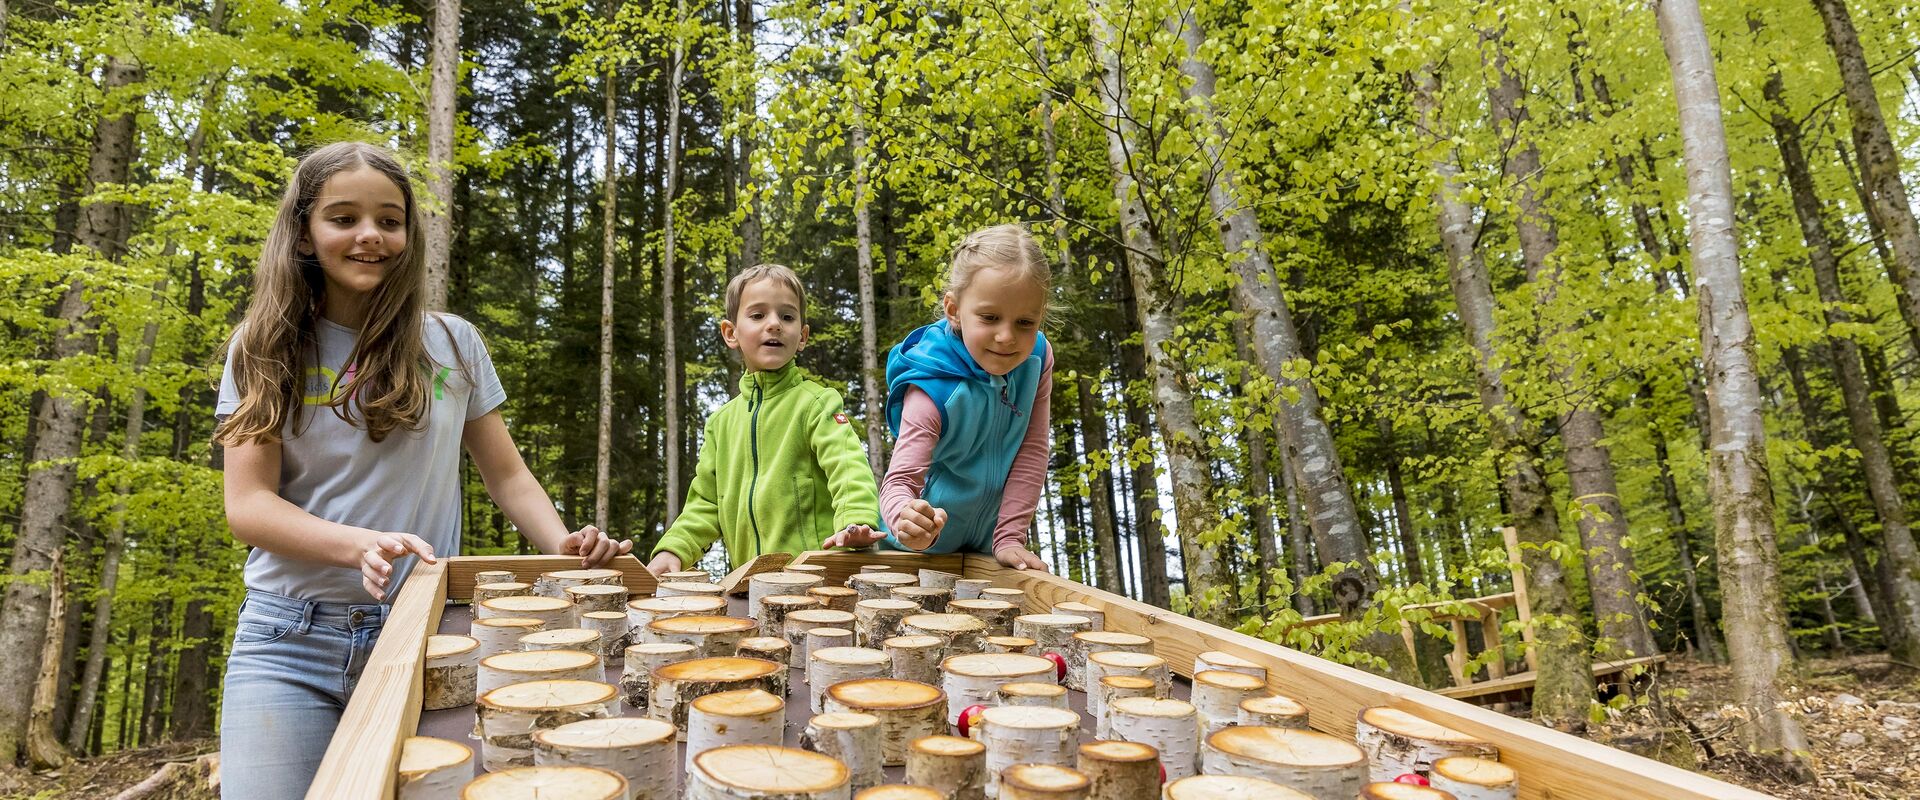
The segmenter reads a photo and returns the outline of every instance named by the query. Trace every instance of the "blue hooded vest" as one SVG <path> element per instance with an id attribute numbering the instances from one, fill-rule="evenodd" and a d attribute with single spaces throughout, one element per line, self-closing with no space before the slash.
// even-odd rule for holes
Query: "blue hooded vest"
<path id="1" fill-rule="evenodd" d="M 928 553 L 991 552 L 1006 480 L 1029 425 L 1048 346 L 1044 334 L 1037 336 L 1033 351 L 1025 361 L 1005 376 L 993 376 L 978 365 L 945 319 L 915 330 L 888 353 L 886 372 L 888 386 L 887 419 L 891 433 L 898 436 L 907 387 L 918 387 L 931 398 L 941 413 L 941 431 L 926 476 L 920 499 L 947 512 L 947 523 Z M 892 534 L 881 545 L 891 549 L 903 549 Z"/>

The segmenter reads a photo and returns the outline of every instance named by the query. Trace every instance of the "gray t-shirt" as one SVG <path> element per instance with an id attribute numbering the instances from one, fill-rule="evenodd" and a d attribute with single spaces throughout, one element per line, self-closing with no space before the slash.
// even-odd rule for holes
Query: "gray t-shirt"
<path id="1" fill-rule="evenodd" d="M 461 526 L 460 462 L 464 424 L 500 407 L 506 396 L 481 337 L 469 322 L 451 315 L 430 315 L 424 323 L 426 345 L 432 364 L 429 410 L 420 430 L 396 429 L 379 443 L 323 405 L 352 351 L 358 332 L 322 319 L 318 324 L 318 356 L 308 367 L 306 408 L 283 430 L 280 496 L 321 519 L 381 531 L 414 533 L 430 543 L 437 557 L 457 555 Z M 245 566 L 247 588 L 310 601 L 345 603 L 371 603 L 358 570 L 300 561 L 254 547 Z M 221 384 L 216 416 L 230 415 L 240 406 L 230 355 Z M 409 556 L 398 562 L 387 595 L 392 598 L 418 558 Z M 461 363 L 472 373 L 463 376 Z"/>

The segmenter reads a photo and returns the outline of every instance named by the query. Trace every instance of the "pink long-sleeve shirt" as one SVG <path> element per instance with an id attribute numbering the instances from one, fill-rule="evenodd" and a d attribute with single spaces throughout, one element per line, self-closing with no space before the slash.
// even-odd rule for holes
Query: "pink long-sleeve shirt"
<path id="1" fill-rule="evenodd" d="M 1025 545 L 1030 522 L 1042 495 L 1050 447 L 1050 398 L 1055 354 L 1049 343 L 1026 432 L 1010 468 L 1003 492 L 993 540 L 993 550 Z M 941 412 L 930 396 L 917 387 L 909 386 L 904 395 L 899 432 L 888 468 L 881 485 L 880 500 L 882 514 L 890 528 L 897 529 L 899 518 L 912 500 L 919 499 L 941 430 Z"/>

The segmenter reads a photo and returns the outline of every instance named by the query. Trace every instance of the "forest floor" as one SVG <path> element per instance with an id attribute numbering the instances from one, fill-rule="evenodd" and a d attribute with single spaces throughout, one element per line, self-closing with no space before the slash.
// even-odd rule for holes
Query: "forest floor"
<path id="1" fill-rule="evenodd" d="M 1668 717 L 1691 725 L 1693 765 L 1681 764 L 1721 779 L 1789 800 L 1835 800 L 1839 798 L 1916 798 L 1920 781 L 1920 670 L 1891 663 L 1883 653 L 1812 660 L 1806 663 L 1803 683 L 1791 690 L 1789 699 L 1800 703 L 1816 776 L 1812 783 L 1790 783 L 1778 768 L 1746 755 L 1737 744 L 1741 717 L 1728 707 L 1733 694 L 1729 668 L 1680 658 L 1670 661 L 1655 683 L 1666 699 Z M 1657 758 L 1658 726 L 1645 723 L 1651 714 L 1631 715 L 1592 731 L 1592 738 Z M 1682 761 L 1689 755 L 1684 748 L 1677 753 Z"/>
<path id="2" fill-rule="evenodd" d="M 1790 695 L 1802 707 L 1817 777 L 1811 784 L 1793 784 L 1768 764 L 1744 755 L 1736 743 L 1740 716 L 1730 712 L 1731 676 L 1728 667 L 1683 659 L 1671 660 L 1653 684 L 1663 701 L 1665 714 L 1654 714 L 1652 703 L 1588 732 L 1591 738 L 1684 766 L 1788 800 L 1890 799 L 1920 797 L 1913 787 L 1920 786 L 1920 671 L 1891 663 L 1883 654 L 1809 660 L 1803 682 Z M 109 800 L 153 777 L 171 763 L 172 779 L 142 799 L 211 800 L 204 775 L 192 775 L 197 756 L 214 751 L 218 743 L 212 739 L 146 748 L 78 762 L 53 772 L 38 774 L 0 767 L 0 800 Z"/>

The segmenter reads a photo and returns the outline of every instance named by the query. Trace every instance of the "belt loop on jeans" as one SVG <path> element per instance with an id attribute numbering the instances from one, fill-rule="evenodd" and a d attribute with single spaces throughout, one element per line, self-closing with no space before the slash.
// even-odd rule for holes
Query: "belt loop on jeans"
<path id="1" fill-rule="evenodd" d="M 312 601 L 301 601 L 301 618 L 298 629 L 298 633 L 305 634 L 310 633 L 313 623 L 313 619 L 317 604 Z"/>

